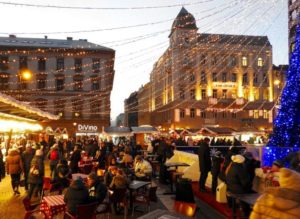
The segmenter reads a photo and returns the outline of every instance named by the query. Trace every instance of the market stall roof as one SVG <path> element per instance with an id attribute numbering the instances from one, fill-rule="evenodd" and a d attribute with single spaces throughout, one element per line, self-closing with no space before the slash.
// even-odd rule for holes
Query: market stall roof
<path id="1" fill-rule="evenodd" d="M 104 130 L 104 134 L 110 135 L 123 136 L 130 136 L 132 135 L 131 131 L 129 127 L 105 127 Z"/>
<path id="2" fill-rule="evenodd" d="M 266 131 L 259 130 L 253 127 L 244 127 L 242 128 L 241 128 L 237 131 L 234 132 L 234 134 L 241 134 L 245 133 L 260 134 L 264 134 L 265 132 Z"/>
<path id="3" fill-rule="evenodd" d="M 137 134 L 137 133 L 152 134 L 156 134 L 158 131 L 155 127 L 151 126 L 141 126 L 137 127 L 131 127 L 132 133 Z"/>
<path id="4" fill-rule="evenodd" d="M 33 107 L 28 104 L 24 102 L 19 101 L 10 96 L 0 93 L 0 112 L 9 116 L 13 116 L 22 117 L 28 119 L 40 121 L 47 120 L 58 120 L 59 116 L 54 115 L 47 112 L 45 112 L 37 108 Z"/>
<path id="5" fill-rule="evenodd" d="M 202 128 L 198 133 L 203 133 L 201 134 L 205 133 L 215 135 L 234 135 L 232 134 L 236 131 L 234 129 L 226 127 L 204 127 L 206 128 Z"/>

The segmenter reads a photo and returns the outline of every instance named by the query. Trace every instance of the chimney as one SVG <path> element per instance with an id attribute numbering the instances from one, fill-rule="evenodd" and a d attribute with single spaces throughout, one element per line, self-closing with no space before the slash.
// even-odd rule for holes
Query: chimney
<path id="1" fill-rule="evenodd" d="M 72 41 L 74 39 L 71 37 L 67 37 L 67 41 L 68 40 Z"/>
<path id="2" fill-rule="evenodd" d="M 16 35 L 11 34 L 10 33 L 9 38 L 16 38 Z"/>
<path id="3" fill-rule="evenodd" d="M 46 35 L 45 34 L 44 39 L 48 39 L 48 36 Z"/>

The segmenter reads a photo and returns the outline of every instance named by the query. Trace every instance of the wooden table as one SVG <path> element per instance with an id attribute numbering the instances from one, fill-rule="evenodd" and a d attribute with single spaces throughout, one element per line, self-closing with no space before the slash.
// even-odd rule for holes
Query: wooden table
<path id="1" fill-rule="evenodd" d="M 133 204 L 133 194 L 132 196 L 133 191 L 135 191 L 148 185 L 152 183 L 150 182 L 144 181 L 134 180 L 129 184 L 130 198 L 130 207 L 132 210 Z"/>
<path id="2" fill-rule="evenodd" d="M 55 217 L 57 215 L 66 211 L 66 204 L 64 201 L 64 196 L 62 195 L 55 195 L 51 196 L 44 196 L 41 203 L 40 208 L 40 210 L 44 211 L 47 216 L 47 219 L 51 219 Z"/>
<path id="3" fill-rule="evenodd" d="M 178 167 L 183 166 L 181 167 L 186 167 L 190 166 L 189 164 L 181 162 L 171 162 L 163 164 L 168 168 L 175 167 L 175 171 L 177 172 Z M 174 194 L 173 189 L 173 183 L 172 176 L 170 176 L 170 186 L 171 192 L 166 192 L 164 193 L 165 195 Z M 170 171 L 172 170 L 168 169 L 166 170 Z"/>
<path id="4" fill-rule="evenodd" d="M 241 194 L 227 193 L 232 199 L 232 214 L 233 218 L 236 218 L 236 200 L 241 201 L 248 204 L 252 209 L 257 200 L 261 195 L 260 193 L 253 193 Z"/>
<path id="5" fill-rule="evenodd" d="M 152 211 L 147 214 L 137 218 L 140 219 L 190 219 L 190 217 L 187 217 L 183 215 L 173 212 L 168 211 L 168 210 L 157 209 L 153 211 Z"/>

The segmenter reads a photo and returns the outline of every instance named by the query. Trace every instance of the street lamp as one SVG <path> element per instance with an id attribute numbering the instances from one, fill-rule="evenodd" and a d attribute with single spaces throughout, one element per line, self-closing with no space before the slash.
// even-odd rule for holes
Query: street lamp
<path id="1" fill-rule="evenodd" d="M 26 81 L 29 81 L 32 77 L 32 72 L 27 69 L 24 69 L 20 71 L 19 74 L 19 87 L 20 91 L 22 89 L 26 89 Z M 19 93 L 19 101 L 21 98 L 21 93 Z"/>
<path id="2" fill-rule="evenodd" d="M 31 79 L 32 78 L 32 74 L 29 70 L 25 70 L 21 72 L 21 79 L 26 80 L 26 81 Z"/>

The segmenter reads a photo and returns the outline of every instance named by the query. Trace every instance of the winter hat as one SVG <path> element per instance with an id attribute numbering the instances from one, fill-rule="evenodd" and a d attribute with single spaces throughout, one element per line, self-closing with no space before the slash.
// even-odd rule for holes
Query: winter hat
<path id="1" fill-rule="evenodd" d="M 38 156 L 42 156 L 43 155 L 43 151 L 39 149 L 38 151 L 37 149 L 35 155 Z"/>
<path id="2" fill-rule="evenodd" d="M 245 159 L 243 156 L 238 154 L 239 155 L 235 155 L 231 156 L 231 160 L 236 163 L 244 163 Z"/>

